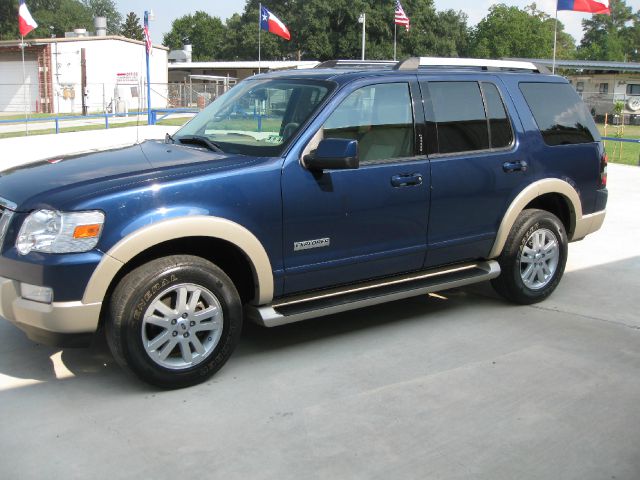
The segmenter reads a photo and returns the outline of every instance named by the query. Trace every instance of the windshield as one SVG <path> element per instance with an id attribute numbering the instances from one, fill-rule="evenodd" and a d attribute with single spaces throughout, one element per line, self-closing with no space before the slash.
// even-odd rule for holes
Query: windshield
<path id="1" fill-rule="evenodd" d="M 203 136 L 226 153 L 235 153 L 259 156 L 279 156 L 288 142 L 313 113 L 333 88 L 333 83 L 321 81 L 282 79 L 266 79 L 262 80 L 245 80 L 218 98 L 174 135 L 174 139 L 178 141 L 182 137 L 193 140 L 193 136 Z"/>

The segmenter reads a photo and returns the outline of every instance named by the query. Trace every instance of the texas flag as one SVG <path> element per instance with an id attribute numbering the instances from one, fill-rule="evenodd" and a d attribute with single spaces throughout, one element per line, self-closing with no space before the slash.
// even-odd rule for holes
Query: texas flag
<path id="1" fill-rule="evenodd" d="M 34 29 L 38 26 L 37 24 L 31 15 L 26 5 L 24 0 L 20 0 L 19 5 L 18 17 L 19 23 L 19 30 L 21 35 L 25 36 Z"/>
<path id="2" fill-rule="evenodd" d="M 279 36 L 289 41 L 291 37 L 287 28 L 282 21 L 277 18 L 273 13 L 269 11 L 266 7 L 262 6 L 261 9 L 260 21 L 260 25 L 261 29 L 262 29 Z"/>
<path id="3" fill-rule="evenodd" d="M 598 14 L 610 14 L 609 0 L 558 0 L 557 10 L 568 10 Z"/>

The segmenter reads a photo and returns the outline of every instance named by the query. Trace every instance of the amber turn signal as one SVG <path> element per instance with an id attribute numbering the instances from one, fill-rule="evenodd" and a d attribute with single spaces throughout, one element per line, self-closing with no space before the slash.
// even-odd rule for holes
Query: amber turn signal
<path id="1" fill-rule="evenodd" d="M 102 224 L 92 224 L 90 225 L 85 225 L 77 226 L 74 231 L 73 237 L 77 239 L 88 238 L 94 238 L 99 236 Z"/>

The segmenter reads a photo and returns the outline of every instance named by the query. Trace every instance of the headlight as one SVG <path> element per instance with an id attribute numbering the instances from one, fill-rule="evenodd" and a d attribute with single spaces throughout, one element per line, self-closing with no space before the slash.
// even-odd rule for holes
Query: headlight
<path id="1" fill-rule="evenodd" d="M 24 222 L 20 230 L 16 243 L 16 248 L 21 255 L 25 255 L 32 251 L 48 253 L 60 253 L 83 252 L 93 249 L 98 242 L 104 221 L 104 213 L 97 211 L 73 212 L 63 212 L 48 210 L 39 210 L 30 214 Z"/>

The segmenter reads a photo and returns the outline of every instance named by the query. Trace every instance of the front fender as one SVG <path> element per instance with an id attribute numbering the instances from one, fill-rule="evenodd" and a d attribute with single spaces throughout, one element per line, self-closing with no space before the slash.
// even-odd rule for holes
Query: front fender
<path id="1" fill-rule="evenodd" d="M 224 240 L 238 247 L 247 257 L 251 265 L 256 287 L 255 304 L 265 304 L 272 300 L 274 292 L 273 272 L 269 258 L 261 242 L 247 229 L 241 225 L 223 218 L 200 215 L 193 215 L 164 220 L 140 228 L 128 234 L 107 251 L 92 275 L 85 291 L 82 302 L 86 304 L 102 302 L 112 281 L 123 266 L 137 255 L 160 243 L 192 236 L 207 237 Z"/>

